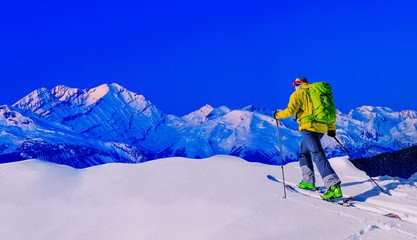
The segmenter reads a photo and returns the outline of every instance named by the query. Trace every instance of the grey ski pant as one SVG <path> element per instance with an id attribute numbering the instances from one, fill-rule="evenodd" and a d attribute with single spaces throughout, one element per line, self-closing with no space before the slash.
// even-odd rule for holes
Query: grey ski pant
<path id="1" fill-rule="evenodd" d="M 315 183 L 315 178 L 313 164 L 313 160 L 316 165 L 323 180 L 325 187 L 329 188 L 334 185 L 340 183 L 340 180 L 335 172 L 331 166 L 325 154 L 322 146 L 320 140 L 324 134 L 305 130 L 302 131 L 303 137 L 303 141 L 301 142 L 300 149 L 299 161 L 302 172 L 303 177 L 303 181 L 307 183 Z"/>

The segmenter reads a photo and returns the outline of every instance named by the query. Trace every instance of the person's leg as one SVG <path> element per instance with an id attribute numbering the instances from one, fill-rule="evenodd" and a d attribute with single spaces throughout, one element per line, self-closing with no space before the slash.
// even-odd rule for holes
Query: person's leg
<path id="1" fill-rule="evenodd" d="M 340 183 L 340 180 L 335 172 L 331 166 L 325 154 L 320 141 L 324 134 L 310 131 L 306 130 L 303 130 L 303 135 L 304 139 L 303 141 L 305 145 L 308 149 L 311 155 L 312 160 L 313 160 L 317 167 L 323 180 L 324 184 L 326 188 L 330 188 L 332 186 Z"/>
<path id="2" fill-rule="evenodd" d="M 313 163 L 311 157 L 310 151 L 309 150 L 306 146 L 304 139 L 301 143 L 300 148 L 299 159 L 300 169 L 301 167 L 303 181 L 306 183 L 315 183 L 315 177 Z"/>

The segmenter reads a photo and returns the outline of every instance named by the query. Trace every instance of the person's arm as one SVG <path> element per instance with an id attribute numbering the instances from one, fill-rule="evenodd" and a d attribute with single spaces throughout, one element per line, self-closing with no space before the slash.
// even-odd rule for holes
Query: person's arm
<path id="1" fill-rule="evenodd" d="M 275 119 L 279 119 L 288 118 L 292 116 L 297 113 L 300 108 L 301 104 L 301 102 L 298 96 L 299 94 L 296 92 L 295 92 L 291 95 L 290 100 L 286 109 L 280 112 L 276 111 L 274 115 Z"/>

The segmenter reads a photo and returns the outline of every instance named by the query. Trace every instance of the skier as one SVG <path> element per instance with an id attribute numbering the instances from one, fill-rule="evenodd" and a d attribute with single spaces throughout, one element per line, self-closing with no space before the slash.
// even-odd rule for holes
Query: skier
<path id="1" fill-rule="evenodd" d="M 312 120 L 310 113 L 312 112 L 312 104 L 309 93 L 309 85 L 307 79 L 304 77 L 297 77 L 293 84 L 295 91 L 290 97 L 288 107 L 282 111 L 275 111 L 274 118 L 279 119 L 288 118 L 296 114 L 296 119 L 299 124 L 299 131 L 302 132 L 303 140 L 300 146 L 299 161 L 302 172 L 303 179 L 299 184 L 298 188 L 314 190 L 315 188 L 315 177 L 313 165 L 313 160 L 316 165 L 322 178 L 327 191 L 323 196 L 324 200 L 335 198 L 342 197 L 342 192 L 340 187 L 341 181 L 331 166 L 325 154 L 320 141 L 324 134 L 326 134 L 331 137 L 335 137 L 336 133 L 336 122 L 335 120 L 327 124 Z"/>

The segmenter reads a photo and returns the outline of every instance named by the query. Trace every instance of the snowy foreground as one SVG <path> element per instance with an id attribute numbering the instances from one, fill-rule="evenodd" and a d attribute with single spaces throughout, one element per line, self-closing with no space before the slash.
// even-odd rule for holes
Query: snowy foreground
<path id="1" fill-rule="evenodd" d="M 247 162 L 239 158 L 227 156 L 218 156 L 200 160 L 180 158 L 161 159 L 141 164 L 107 164 L 81 170 L 36 160 L 31 160 L 0 165 L 0 239 L 43 239 L 59 240 L 70 239 L 124 239 L 165 240 L 176 239 L 195 240 L 202 239 L 225 240 L 312 239 L 417 239 L 417 174 L 408 180 L 384 177 L 375 178 L 392 196 L 383 195 L 362 171 L 357 170 L 345 157 L 332 159 L 331 163 L 343 181 L 342 189 L 345 196 L 352 195 L 356 196 L 355 207 L 345 207 L 287 191 L 287 199 L 283 198 L 283 186 L 266 178 L 270 174 L 281 180 L 281 167 Z M 297 162 L 285 165 L 285 177 L 288 182 L 298 183 L 301 175 Z M 392 212 L 398 214 L 403 220 L 383 215 Z"/>

